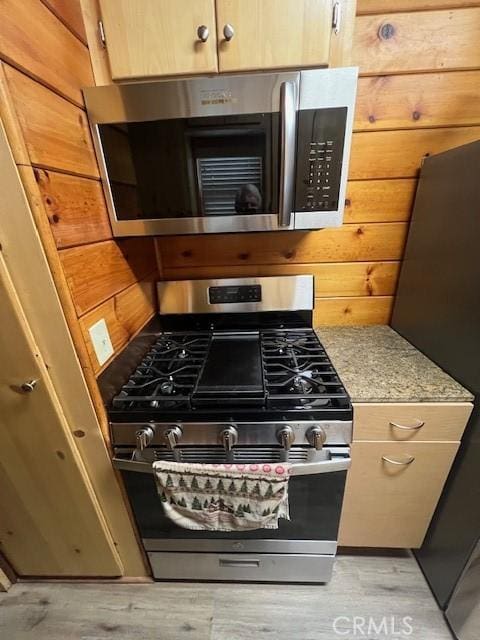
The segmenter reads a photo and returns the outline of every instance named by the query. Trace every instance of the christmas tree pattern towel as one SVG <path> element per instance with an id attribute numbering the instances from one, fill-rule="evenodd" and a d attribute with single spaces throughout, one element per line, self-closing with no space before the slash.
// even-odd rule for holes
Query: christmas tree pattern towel
<path id="1" fill-rule="evenodd" d="M 288 494 L 289 465 L 284 463 L 264 464 L 190 464 L 162 461 L 155 461 L 153 465 L 158 491 L 166 515 L 179 526 L 192 530 L 231 531 L 251 530 L 260 528 L 278 529 L 278 518 L 289 519 Z"/>

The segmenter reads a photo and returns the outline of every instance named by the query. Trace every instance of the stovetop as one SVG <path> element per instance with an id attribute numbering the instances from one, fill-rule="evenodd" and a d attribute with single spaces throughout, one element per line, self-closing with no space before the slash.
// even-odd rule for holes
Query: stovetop
<path id="1" fill-rule="evenodd" d="M 163 332 L 157 334 L 150 348 L 144 356 L 129 379 L 114 396 L 108 408 L 110 419 L 114 422 L 232 420 L 351 420 L 352 410 L 349 396 L 312 328 L 297 328 L 281 329 L 269 328 L 260 330 Z"/>

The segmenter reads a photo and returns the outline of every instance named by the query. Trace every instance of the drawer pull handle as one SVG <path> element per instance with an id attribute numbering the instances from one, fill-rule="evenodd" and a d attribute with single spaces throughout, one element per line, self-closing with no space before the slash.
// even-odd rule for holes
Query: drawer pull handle
<path id="1" fill-rule="evenodd" d="M 411 431 L 412 430 L 417 430 L 421 428 L 425 425 L 425 422 L 421 420 L 417 420 L 416 424 L 408 426 L 399 424 L 395 422 L 389 422 L 390 426 L 403 430 Z"/>
<path id="2" fill-rule="evenodd" d="M 238 559 L 224 559 L 220 558 L 219 561 L 219 567 L 242 568 L 260 568 L 260 561 L 255 559 L 244 559 L 246 560 Z"/>
<path id="3" fill-rule="evenodd" d="M 402 466 L 406 466 L 409 465 L 414 462 L 415 458 L 414 456 L 410 456 L 409 455 L 408 460 L 401 461 L 390 458 L 386 456 L 382 456 L 382 460 L 391 464 Z"/>

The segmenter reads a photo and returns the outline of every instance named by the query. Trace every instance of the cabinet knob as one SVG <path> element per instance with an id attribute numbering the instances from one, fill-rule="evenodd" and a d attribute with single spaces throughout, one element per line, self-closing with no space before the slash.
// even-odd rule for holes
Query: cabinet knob
<path id="1" fill-rule="evenodd" d="M 235 33 L 233 26 L 228 23 L 224 25 L 223 31 L 224 39 L 227 41 L 229 41 L 234 37 Z"/>
<path id="2" fill-rule="evenodd" d="M 34 379 L 22 383 L 20 387 L 20 391 L 23 393 L 29 393 L 33 392 L 38 382 L 38 380 Z"/>
<path id="3" fill-rule="evenodd" d="M 208 40 L 209 36 L 209 30 L 207 26 L 203 25 L 202 25 L 198 27 L 197 32 L 198 39 L 202 42 L 206 42 Z"/>

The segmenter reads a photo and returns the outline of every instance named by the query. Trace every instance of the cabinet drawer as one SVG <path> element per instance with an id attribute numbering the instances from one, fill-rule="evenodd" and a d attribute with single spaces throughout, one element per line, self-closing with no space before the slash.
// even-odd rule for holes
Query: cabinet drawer
<path id="1" fill-rule="evenodd" d="M 450 441 L 455 442 L 460 440 L 472 410 L 472 405 L 468 403 L 423 403 L 379 404 L 354 404 L 354 429 L 353 436 L 354 440 L 406 442 L 415 441 Z"/>
<path id="2" fill-rule="evenodd" d="M 460 443 L 429 443 L 357 442 L 352 445 L 352 464 L 348 474 L 339 532 L 339 544 L 346 546 L 413 548 L 420 548 Z"/>

